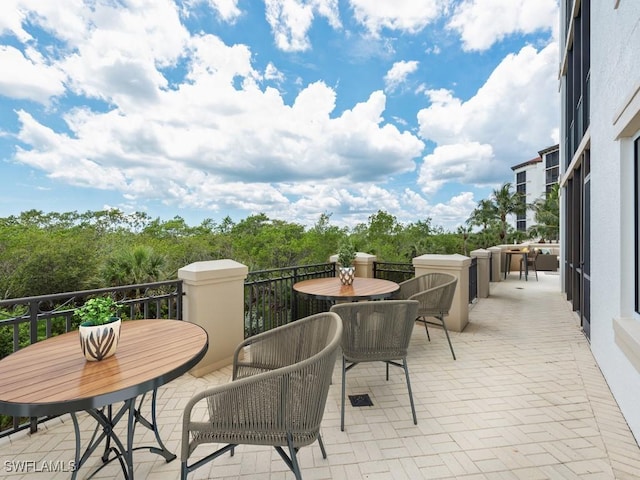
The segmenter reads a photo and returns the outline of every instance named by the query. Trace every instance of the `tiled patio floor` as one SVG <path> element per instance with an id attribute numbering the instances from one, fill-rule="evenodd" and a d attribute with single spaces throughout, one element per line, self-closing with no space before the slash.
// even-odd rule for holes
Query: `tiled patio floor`
<path id="1" fill-rule="evenodd" d="M 348 394 L 369 393 L 374 407 L 347 407 L 345 432 L 340 432 L 340 370 L 337 364 L 321 430 L 329 458 L 323 459 L 317 444 L 302 449 L 299 456 L 304 479 L 431 479 L 640 479 L 640 450 L 628 428 L 594 360 L 574 314 L 559 291 L 559 276 L 540 272 L 540 281 L 521 282 L 514 274 L 506 281 L 491 285 L 491 298 L 480 300 L 470 311 L 470 322 L 464 332 L 451 334 L 458 361 L 453 361 L 442 330 L 430 328 L 432 342 L 427 341 L 423 326 L 416 326 L 408 359 L 419 424 L 413 426 L 402 370 L 396 369 L 388 383 L 384 378 L 384 364 L 359 365 L 348 375 Z M 52 461 L 73 459 L 74 434 L 68 415 L 44 425 L 36 435 L 21 433 L 12 438 L 0 440 L 0 477 L 16 479 L 69 478 L 69 473 L 32 473 L 25 475 L 8 472 L 5 461 Z M 192 473 L 189 478 L 293 479 L 292 475 L 274 450 L 267 447 L 239 447 L 234 458 L 226 455 Z M 169 448 L 179 454 L 182 407 L 190 396 L 207 386 L 227 382 L 231 373 L 228 368 L 199 379 L 186 375 L 163 388 L 159 399 L 161 434 Z M 142 451 L 135 454 L 137 480 L 162 480 L 179 478 L 179 459 L 168 464 L 158 456 Z M 116 461 L 94 478 L 123 478 Z M 79 471 L 81 479 L 91 471 L 87 465 Z M 81 425 L 89 431 L 91 423 L 87 417 Z"/>

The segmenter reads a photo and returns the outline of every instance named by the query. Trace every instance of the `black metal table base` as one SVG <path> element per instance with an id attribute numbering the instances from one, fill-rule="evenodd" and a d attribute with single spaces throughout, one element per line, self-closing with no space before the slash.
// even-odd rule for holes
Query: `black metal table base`
<path id="1" fill-rule="evenodd" d="M 75 480 L 79 470 L 105 440 L 104 451 L 102 457 L 102 464 L 86 478 L 91 478 L 97 473 L 114 460 L 119 460 L 125 480 L 133 480 L 134 476 L 133 451 L 144 449 L 164 457 L 168 463 L 177 457 L 166 448 L 159 435 L 156 419 L 156 408 L 157 388 L 152 393 L 151 414 L 151 422 L 142 415 L 141 410 L 146 394 L 141 395 L 137 408 L 135 404 L 135 398 L 127 399 L 114 415 L 113 405 L 86 411 L 98 422 L 85 450 L 81 455 L 82 447 L 78 420 L 75 412 L 71 412 L 75 432 L 76 444 L 74 468 L 71 479 Z M 138 423 L 154 432 L 157 446 L 133 446 L 135 428 Z M 115 427 L 125 415 L 127 419 L 127 427 L 126 446 L 115 432 Z"/>

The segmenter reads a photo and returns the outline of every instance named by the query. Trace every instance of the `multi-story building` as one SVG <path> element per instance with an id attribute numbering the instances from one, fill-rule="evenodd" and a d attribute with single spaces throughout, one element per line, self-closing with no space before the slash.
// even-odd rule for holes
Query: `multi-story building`
<path id="1" fill-rule="evenodd" d="M 514 183 L 516 191 L 522 194 L 525 202 L 529 205 L 541 198 L 548 192 L 554 184 L 557 184 L 559 175 L 559 145 L 554 145 L 538 152 L 540 156 L 511 167 L 514 173 Z M 518 214 L 516 220 L 516 229 L 519 231 L 527 231 L 527 229 L 536 224 L 533 210 L 529 209 L 524 213 Z"/>
<path id="2" fill-rule="evenodd" d="M 560 148 L 561 188 L 561 258 L 562 288 L 580 318 L 585 335 L 590 339 L 591 349 L 636 439 L 640 439 L 640 267 L 640 54 L 640 2 L 632 0 L 563 0 L 561 4 L 561 59 L 559 72 L 561 95 L 561 144 Z"/>

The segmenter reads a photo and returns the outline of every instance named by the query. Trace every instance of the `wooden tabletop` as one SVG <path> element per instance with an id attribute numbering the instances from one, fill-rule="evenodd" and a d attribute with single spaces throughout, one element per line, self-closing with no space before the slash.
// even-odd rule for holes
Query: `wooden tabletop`
<path id="1" fill-rule="evenodd" d="M 129 399 L 158 387 L 185 373 L 202 359 L 208 347 L 207 333 L 199 326 L 184 321 L 172 320 L 130 320 L 122 323 L 119 346 L 115 355 L 98 362 L 87 361 L 82 354 L 78 332 L 74 331 L 35 343 L 0 360 L 0 413 L 17 416 L 46 416 L 91 409 Z"/>
<path id="2" fill-rule="evenodd" d="M 347 286 L 342 284 L 338 277 L 328 277 L 302 281 L 293 285 L 293 289 L 297 292 L 304 295 L 314 297 L 318 299 L 334 301 L 339 300 L 346 300 L 350 301 L 359 300 L 377 300 L 387 298 L 399 289 L 399 284 L 386 280 L 370 278 L 355 277 L 352 285 Z"/>

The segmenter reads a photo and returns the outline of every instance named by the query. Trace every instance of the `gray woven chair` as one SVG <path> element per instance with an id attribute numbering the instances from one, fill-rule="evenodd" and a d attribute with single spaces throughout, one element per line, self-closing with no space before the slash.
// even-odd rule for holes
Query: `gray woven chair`
<path id="1" fill-rule="evenodd" d="M 210 461 L 241 444 L 274 446 L 298 480 L 301 474 L 296 455 L 299 449 L 319 440 L 325 459 L 326 455 L 320 437 L 320 426 L 324 411 L 332 374 L 342 335 L 342 322 L 337 314 L 327 312 L 310 316 L 249 338 L 236 348 L 233 363 L 233 380 L 228 384 L 211 388 L 196 395 L 186 405 L 183 420 L 181 457 L 181 479 L 186 479 L 188 473 Z M 189 459 L 197 446 L 208 443 L 227 445 L 188 465 Z"/>
<path id="2" fill-rule="evenodd" d="M 341 430 L 344 430 L 346 372 L 359 363 L 366 362 L 382 361 L 386 363 L 386 378 L 389 379 L 389 364 L 404 368 L 414 424 L 417 424 L 417 420 L 406 360 L 408 347 L 413 329 L 418 307 L 418 301 L 384 300 L 382 301 L 372 301 L 345 303 L 332 306 L 330 311 L 339 314 L 343 321 L 342 356 Z"/>
<path id="3" fill-rule="evenodd" d="M 445 273 L 430 273 L 424 275 L 418 276 L 401 283 L 397 298 L 408 300 L 416 300 L 420 303 L 416 320 L 424 324 L 428 339 L 430 342 L 430 337 L 427 324 L 440 326 L 443 327 L 454 361 L 456 358 L 444 317 L 448 315 L 452 304 L 458 278 L 453 275 Z M 426 320 L 429 318 L 436 318 L 437 322 Z"/>

